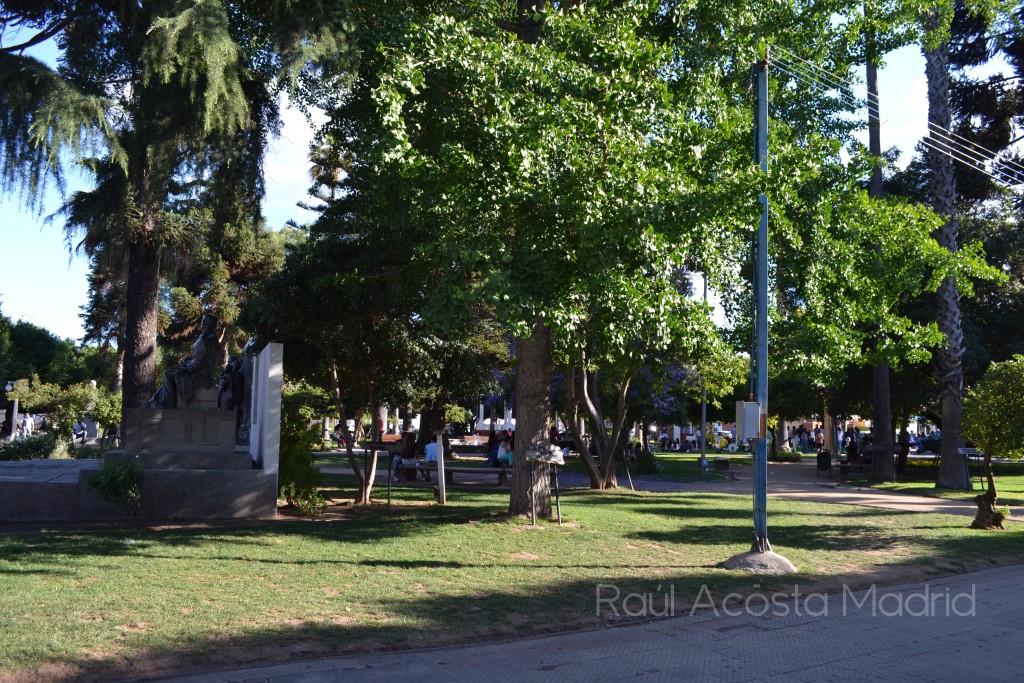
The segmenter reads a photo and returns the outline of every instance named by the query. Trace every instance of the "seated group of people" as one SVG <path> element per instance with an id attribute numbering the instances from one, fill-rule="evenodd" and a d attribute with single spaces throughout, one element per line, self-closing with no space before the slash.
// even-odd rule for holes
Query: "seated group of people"
<path id="1" fill-rule="evenodd" d="M 504 430 L 500 432 L 493 432 L 490 436 L 488 442 L 488 457 L 484 466 L 499 467 L 511 467 L 514 454 L 514 433 L 510 430 Z"/>
<path id="2" fill-rule="evenodd" d="M 847 435 L 844 439 L 844 444 L 846 455 L 846 461 L 850 464 L 871 464 L 871 454 L 865 454 L 867 449 L 871 444 L 871 436 L 869 435 L 858 439 Z"/>
<path id="3" fill-rule="evenodd" d="M 417 434 L 409 432 L 403 435 L 399 455 L 394 461 L 392 476 L 395 481 L 399 480 L 406 468 L 416 468 L 416 478 L 430 479 L 429 472 L 419 469 L 423 467 L 436 467 L 439 456 L 437 442 L 433 440 L 424 445 L 422 461 L 417 456 Z M 511 467 L 514 453 L 514 433 L 509 430 L 493 433 L 488 442 L 488 456 L 484 466 L 499 467 Z M 451 446 L 447 435 L 443 435 L 441 447 L 446 458 L 452 454 Z"/>
<path id="4" fill-rule="evenodd" d="M 417 435 L 412 432 L 406 432 L 403 436 L 401 444 L 399 457 L 395 458 L 392 475 L 393 480 L 397 481 L 405 468 L 414 468 L 419 466 L 436 467 L 439 455 L 437 442 L 433 440 L 426 443 L 424 447 L 424 456 L 421 462 L 417 457 Z M 442 436 L 442 447 L 444 453 L 449 456 L 452 452 L 448 436 L 446 434 Z M 421 475 L 424 480 L 430 480 L 429 472 L 422 470 Z"/>

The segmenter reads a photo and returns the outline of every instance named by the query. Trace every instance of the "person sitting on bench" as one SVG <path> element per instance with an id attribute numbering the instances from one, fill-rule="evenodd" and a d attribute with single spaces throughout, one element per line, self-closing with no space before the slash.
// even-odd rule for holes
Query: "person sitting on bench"
<path id="1" fill-rule="evenodd" d="M 438 453 L 438 445 L 436 440 L 428 442 L 424 447 L 424 466 L 437 468 L 438 458 L 443 455 L 448 456 L 452 454 L 452 449 L 447 434 L 442 434 L 442 452 Z M 423 475 L 424 480 L 430 480 L 430 473 L 424 470 Z"/>
<path id="2" fill-rule="evenodd" d="M 400 471 L 406 467 L 415 468 L 419 463 L 415 456 L 416 442 L 416 435 L 412 432 L 406 432 L 403 436 L 399 456 L 394 461 L 393 480 L 398 482 Z"/>
<path id="3" fill-rule="evenodd" d="M 496 463 L 499 453 L 500 440 L 496 432 L 491 432 L 488 441 L 487 448 L 488 456 L 484 466 L 498 466 Z"/>
<path id="4" fill-rule="evenodd" d="M 498 447 L 498 453 L 493 466 L 504 467 L 511 467 L 514 451 L 511 441 L 507 436 L 501 442 Z"/>
<path id="5" fill-rule="evenodd" d="M 340 448 L 345 448 L 346 442 L 343 423 L 339 422 L 330 436 L 331 440 Z"/>
<path id="6" fill-rule="evenodd" d="M 858 449 L 857 442 L 851 438 L 846 446 L 846 462 L 850 464 L 859 462 L 858 457 Z"/>

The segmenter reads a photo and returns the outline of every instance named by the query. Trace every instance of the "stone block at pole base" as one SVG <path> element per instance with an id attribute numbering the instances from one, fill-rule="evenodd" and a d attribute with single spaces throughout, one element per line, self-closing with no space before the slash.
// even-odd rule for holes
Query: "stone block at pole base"
<path id="1" fill-rule="evenodd" d="M 772 551 L 763 552 L 747 551 L 733 556 L 726 560 L 723 564 L 725 569 L 744 571 L 755 574 L 778 575 L 792 574 L 799 572 L 796 568 L 787 558 Z"/>

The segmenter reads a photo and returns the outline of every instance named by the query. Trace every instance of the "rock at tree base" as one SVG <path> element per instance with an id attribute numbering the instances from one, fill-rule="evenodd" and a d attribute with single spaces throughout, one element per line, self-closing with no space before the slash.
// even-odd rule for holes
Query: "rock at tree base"
<path id="1" fill-rule="evenodd" d="M 774 552 L 761 552 L 747 551 L 733 556 L 724 562 L 723 566 L 727 569 L 745 571 L 756 574 L 779 575 L 797 573 L 796 567 L 786 558 Z"/>

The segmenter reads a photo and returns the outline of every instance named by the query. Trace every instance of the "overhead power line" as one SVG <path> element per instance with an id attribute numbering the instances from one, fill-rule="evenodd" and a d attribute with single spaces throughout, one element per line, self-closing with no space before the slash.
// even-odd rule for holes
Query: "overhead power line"
<path id="1" fill-rule="evenodd" d="M 1011 159 L 1000 158 L 999 154 L 939 125 L 928 121 L 929 135 L 921 139 L 923 145 L 934 152 L 945 155 L 985 175 L 998 184 L 1012 188 L 1024 185 L 1024 166 Z M 835 97 L 839 103 L 852 110 L 864 107 L 871 113 L 878 115 L 878 104 L 870 98 L 865 102 L 854 95 L 852 80 L 834 75 L 818 65 L 780 46 L 774 46 L 772 65 L 795 81 L 828 97 Z"/>

